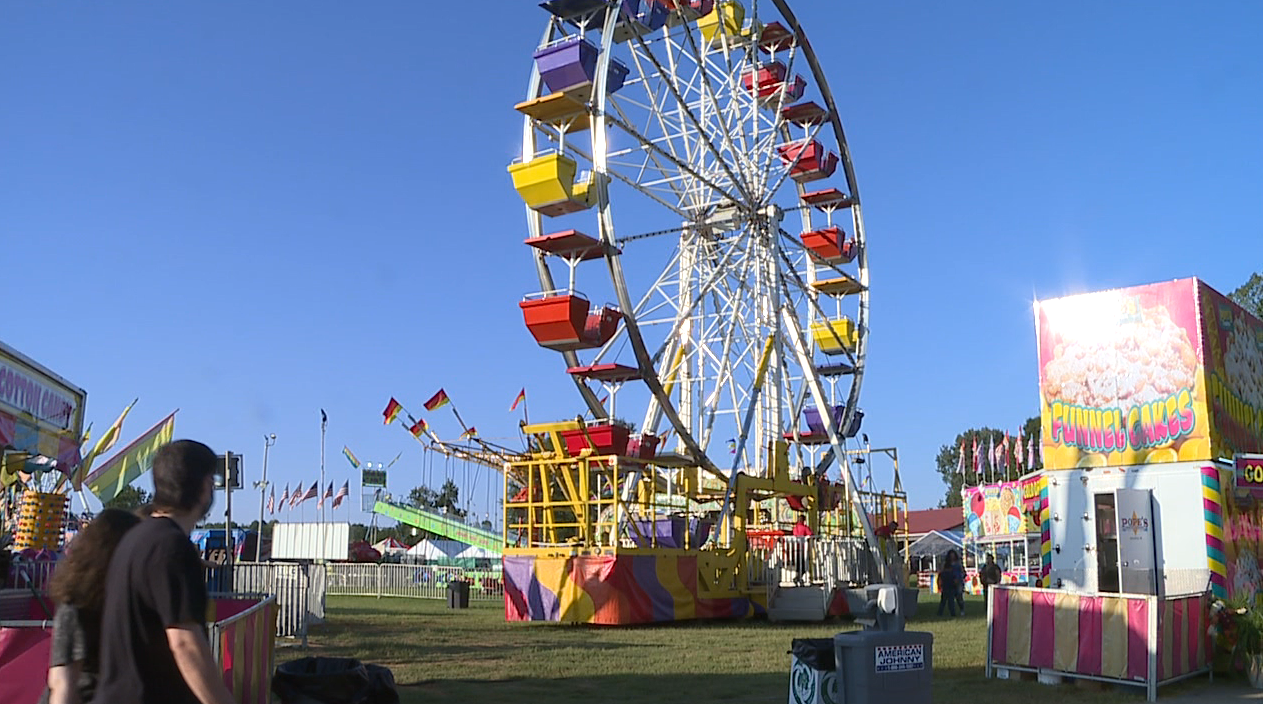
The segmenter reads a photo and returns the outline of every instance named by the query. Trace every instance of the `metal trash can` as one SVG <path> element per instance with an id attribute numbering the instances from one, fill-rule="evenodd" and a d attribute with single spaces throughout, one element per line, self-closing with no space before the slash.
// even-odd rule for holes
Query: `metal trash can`
<path id="1" fill-rule="evenodd" d="M 792 640 L 789 653 L 792 654 L 788 704 L 833 704 L 839 701 L 837 688 L 835 646 L 833 638 L 805 638 Z"/>
<path id="2" fill-rule="evenodd" d="M 838 697 L 833 700 L 852 704 L 888 704 L 892 702 L 931 702 L 933 634 L 924 632 L 864 630 L 840 633 L 833 638 L 837 668 L 836 685 Z"/>
<path id="3" fill-rule="evenodd" d="M 470 593 L 470 582 L 462 580 L 454 580 L 447 583 L 446 589 L 447 605 L 448 609 L 465 609 L 469 607 Z"/>

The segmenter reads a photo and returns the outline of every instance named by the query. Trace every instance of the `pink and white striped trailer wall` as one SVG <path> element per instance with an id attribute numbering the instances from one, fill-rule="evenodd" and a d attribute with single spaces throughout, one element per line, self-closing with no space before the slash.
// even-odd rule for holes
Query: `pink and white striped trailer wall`
<path id="1" fill-rule="evenodd" d="M 1209 592 L 1162 597 L 1126 594 L 1083 595 L 1056 590 L 998 586 L 991 589 L 988 610 L 987 677 L 1004 677 L 1011 670 L 1145 686 L 1149 702 L 1156 699 L 1157 686 L 1209 672 L 1213 654 L 1208 629 L 1209 607 L 1213 597 Z"/>

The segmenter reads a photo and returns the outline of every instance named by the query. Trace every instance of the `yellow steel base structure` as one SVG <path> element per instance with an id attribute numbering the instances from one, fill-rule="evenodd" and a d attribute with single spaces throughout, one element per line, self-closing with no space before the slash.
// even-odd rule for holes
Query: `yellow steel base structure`
<path id="1" fill-rule="evenodd" d="M 748 534 L 766 534 L 767 505 L 779 500 L 799 505 L 817 534 L 856 534 L 851 503 L 839 488 L 813 479 L 791 481 L 785 442 L 773 446 L 775 475 L 765 478 L 738 474 L 729 491 L 728 480 L 677 455 L 628 458 L 623 447 L 604 454 L 591 445 L 574 453 L 563 435 L 587 434 L 582 420 L 524 426 L 533 447 L 528 459 L 506 463 L 504 579 L 506 619 L 514 620 L 574 622 L 616 625 L 707 618 L 746 618 L 766 613 L 768 592 L 763 560 L 751 546 Z M 885 502 L 894 510 L 889 517 L 872 516 L 873 521 L 898 520 L 897 501 Z M 729 495 L 729 511 L 722 511 L 725 495 Z"/>

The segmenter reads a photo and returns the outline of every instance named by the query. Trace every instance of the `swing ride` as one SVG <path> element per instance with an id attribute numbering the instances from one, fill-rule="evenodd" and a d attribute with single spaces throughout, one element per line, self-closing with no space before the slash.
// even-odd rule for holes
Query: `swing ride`
<path id="1" fill-rule="evenodd" d="M 526 326 L 539 346 L 559 353 L 589 418 L 523 425 L 529 450 L 505 462 L 504 573 L 507 619 L 615 624 L 758 615 L 805 589 L 822 617 L 831 606 L 844 609 L 849 588 L 901 580 L 891 529 L 906 526 L 906 501 L 895 464 L 888 489 L 857 485 L 853 474 L 868 451 L 851 446 L 861 429 L 859 398 L 868 346 L 869 270 L 859 191 L 834 97 L 802 27 L 784 0 L 742 3 L 727 0 L 548 0 L 540 5 L 549 15 L 519 112 L 523 114 L 522 154 L 507 170 L 527 213 L 527 239 L 541 289 L 519 302 Z M 815 537 L 781 539 L 796 514 L 805 515 Z M 779 571 L 793 567 L 806 582 L 802 588 L 782 588 Z M 577 285 L 617 302 L 598 306 Z M 635 411 L 640 427 L 616 416 L 616 409 Z M 783 557 L 791 546 L 805 557 L 796 567 Z"/>

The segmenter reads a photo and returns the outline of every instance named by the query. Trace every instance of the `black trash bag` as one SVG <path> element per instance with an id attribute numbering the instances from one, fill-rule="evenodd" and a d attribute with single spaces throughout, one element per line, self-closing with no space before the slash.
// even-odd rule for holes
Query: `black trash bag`
<path id="1" fill-rule="evenodd" d="M 366 665 L 355 659 L 320 657 L 307 657 L 280 665 L 276 669 L 272 683 L 272 691 L 283 704 L 399 704 L 399 699 L 392 673 L 388 668 L 376 665 Z"/>
<path id="2" fill-rule="evenodd" d="M 836 669 L 836 662 L 833 638 L 797 638 L 792 640 L 790 653 L 807 665 L 818 671 L 831 671 Z"/>

